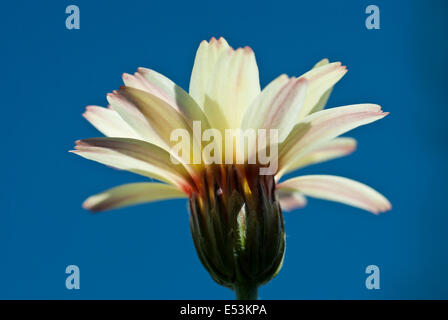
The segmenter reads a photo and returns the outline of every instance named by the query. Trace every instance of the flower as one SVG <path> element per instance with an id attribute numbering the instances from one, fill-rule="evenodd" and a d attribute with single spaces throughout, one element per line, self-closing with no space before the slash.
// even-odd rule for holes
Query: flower
<path id="1" fill-rule="evenodd" d="M 223 38 L 201 42 L 195 60 L 188 93 L 164 76 L 152 70 L 141 68 L 134 75 L 123 74 L 124 86 L 107 96 L 110 107 L 88 106 L 83 116 L 107 137 L 78 140 L 73 152 L 85 158 L 161 181 L 129 184 L 116 187 L 89 197 L 82 206 L 94 212 L 108 210 L 141 203 L 176 198 L 188 198 L 190 205 L 190 228 L 200 260 L 216 282 L 235 290 L 238 298 L 256 298 L 257 288 L 274 277 L 281 268 L 285 247 L 285 238 L 282 211 L 306 206 L 306 196 L 340 202 L 366 210 L 376 214 L 390 209 L 391 205 L 385 197 L 366 185 L 346 178 L 327 175 L 306 175 L 279 182 L 283 175 L 303 167 L 350 154 L 356 147 L 355 139 L 339 136 L 352 129 L 380 119 L 387 115 L 377 104 L 350 105 L 323 110 L 333 87 L 348 70 L 338 62 L 330 63 L 326 58 L 298 78 L 281 75 L 260 91 L 258 68 L 253 51 L 249 47 L 232 49 Z M 249 144 L 241 161 L 236 163 L 238 149 L 245 140 L 238 136 L 235 142 L 214 145 L 213 152 L 204 153 L 204 135 L 195 131 L 196 123 L 218 135 L 229 129 L 263 129 L 276 134 L 268 138 L 257 135 L 257 142 L 262 141 L 271 152 L 279 150 L 269 162 L 278 161 L 272 172 L 261 174 L 270 164 L 260 161 L 250 162 L 248 155 L 254 153 L 258 144 Z M 193 151 L 193 155 L 175 152 L 173 148 L 173 132 L 180 129 L 189 134 L 187 140 Z M 224 153 L 231 147 L 230 162 L 224 161 Z M 216 162 L 209 162 L 212 153 Z"/>

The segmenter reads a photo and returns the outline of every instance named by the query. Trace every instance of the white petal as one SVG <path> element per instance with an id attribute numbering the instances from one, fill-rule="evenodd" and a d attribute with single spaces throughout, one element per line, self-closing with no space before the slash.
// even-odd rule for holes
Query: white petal
<path id="1" fill-rule="evenodd" d="M 278 185 L 278 188 L 303 193 L 304 195 L 321 199 L 335 201 L 363 209 L 371 212 L 377 214 L 391 209 L 391 204 L 385 197 L 370 187 L 359 182 L 342 177 L 326 175 L 310 175 L 308 176 L 303 176 L 290 179 Z"/>
<path id="2" fill-rule="evenodd" d="M 326 58 L 323 59 L 316 63 L 313 67 L 313 69 L 316 68 L 329 64 L 329 60 Z"/>
<path id="3" fill-rule="evenodd" d="M 177 198 L 186 198 L 186 194 L 175 187 L 170 185 L 159 183 L 131 183 L 112 188 L 95 195 L 89 197 L 83 204 L 83 208 L 87 209 L 94 212 L 98 212 L 108 210 L 144 203 Z"/>
<path id="4" fill-rule="evenodd" d="M 323 142 L 328 141 L 342 134 L 359 126 L 373 122 L 382 118 L 389 113 L 382 112 L 380 105 L 368 104 L 360 104 L 340 107 L 319 111 L 308 116 L 298 123 L 284 142 L 279 147 L 279 165 L 280 169 L 279 176 L 292 166 L 294 162 L 314 147 Z"/>
<path id="5" fill-rule="evenodd" d="M 192 182 L 188 173 L 184 167 L 180 164 L 175 164 L 171 161 L 169 153 L 161 148 L 147 142 L 139 140 L 123 138 L 91 138 L 82 140 L 76 142 L 76 148 L 73 152 L 83 157 L 118 169 L 130 171 L 135 173 L 167 182 L 175 185 L 185 191 L 189 190 Z"/>
<path id="6" fill-rule="evenodd" d="M 218 41 L 213 37 L 210 42 L 202 41 L 197 51 L 191 76 L 189 92 L 190 94 L 202 108 L 204 108 L 206 92 L 208 85 L 213 74 L 216 63 L 221 55 L 228 49 L 230 48 L 225 39 L 221 37 Z"/>
<path id="7" fill-rule="evenodd" d="M 86 111 L 83 115 L 92 125 L 106 136 L 113 137 L 121 137 L 128 138 L 141 139 L 141 138 L 134 129 L 131 128 L 120 116 L 117 112 L 109 108 L 105 108 L 97 106 L 87 106 Z"/>
<path id="8" fill-rule="evenodd" d="M 191 96 L 169 79 L 156 71 L 144 68 L 139 68 L 137 73 L 133 75 L 125 74 L 123 76 L 123 80 L 126 86 L 142 90 L 147 92 L 166 102 L 170 106 L 180 113 L 191 126 L 192 121 L 200 121 L 203 129 L 209 128 L 208 121 L 203 111 Z"/>
<path id="9" fill-rule="evenodd" d="M 114 102 L 117 100 L 125 100 L 129 107 L 139 112 L 144 116 L 147 123 L 167 146 L 171 146 L 170 138 L 171 132 L 175 129 L 183 129 L 192 134 L 192 128 L 186 119 L 178 112 L 163 100 L 152 94 L 145 91 L 129 87 L 122 87 L 110 102 Z M 113 108 L 116 104 L 112 104 Z"/>
<path id="10" fill-rule="evenodd" d="M 242 129 L 277 129 L 279 141 L 282 142 L 288 135 L 296 123 L 305 99 L 307 84 L 307 80 L 304 78 L 298 79 L 294 78 L 288 79 L 287 75 L 283 75 L 271 82 L 260 94 L 255 100 L 247 111 L 243 119 L 242 124 Z"/>
<path id="11" fill-rule="evenodd" d="M 231 128 L 240 128 L 241 122 L 246 110 L 260 93 L 260 89 L 258 69 L 254 53 L 249 47 L 234 50 L 229 48 L 219 57 L 208 85 L 204 102 L 204 109 L 207 117 L 212 125 L 225 125 L 224 129 Z M 223 121 L 223 115 L 226 123 Z M 222 127 L 217 129 L 223 129 Z"/>
<path id="12" fill-rule="evenodd" d="M 118 91 L 108 97 L 111 104 L 120 114 L 123 113 L 123 117 L 129 116 L 131 121 L 136 121 L 131 116 L 136 115 L 138 119 L 142 123 L 135 128 L 151 129 L 153 133 L 155 144 L 166 150 L 170 153 L 186 166 L 187 170 L 193 175 L 197 175 L 200 169 L 200 165 L 194 165 L 191 157 L 195 154 L 201 154 L 200 147 L 200 143 L 193 143 L 193 139 L 201 139 L 193 134 L 191 123 L 179 112 L 170 106 L 167 102 L 148 92 L 130 87 L 123 87 Z M 171 141 L 171 135 L 175 129 L 188 133 L 189 145 L 191 149 L 190 155 L 185 155 L 185 159 L 180 158 L 172 149 L 179 141 Z M 192 151 L 195 147 L 195 152 Z"/>
<path id="13" fill-rule="evenodd" d="M 114 91 L 114 93 L 107 94 L 107 99 L 110 104 L 112 109 L 117 112 L 126 123 L 141 136 L 143 140 L 163 148 L 166 148 L 165 144 L 151 125 L 148 121 L 144 114 L 136 106 L 123 96 Z"/>
<path id="14" fill-rule="evenodd" d="M 329 89 L 330 89 L 344 76 L 347 71 L 345 66 L 341 66 L 341 62 L 334 62 L 336 63 L 324 64 L 316 68 L 312 69 L 300 77 L 306 78 L 309 82 L 305 102 L 299 117 L 298 119 L 300 120 L 310 114 L 313 109 Z"/>
<path id="15" fill-rule="evenodd" d="M 282 189 L 280 189 L 282 188 L 278 189 L 278 196 L 281 208 L 285 211 L 293 211 L 293 210 L 302 208 L 306 206 L 307 202 L 306 198 L 300 192 Z"/>
<path id="16" fill-rule="evenodd" d="M 314 164 L 319 163 L 341 157 L 351 154 L 356 148 L 357 143 L 355 139 L 346 137 L 336 138 L 332 140 L 323 143 L 312 149 L 294 162 L 288 169 L 285 173 L 291 172 L 298 169 Z"/>
<path id="17" fill-rule="evenodd" d="M 310 114 L 324 109 L 324 108 L 327 103 L 332 91 L 333 87 L 333 86 L 326 90 L 325 92 L 314 106 L 309 113 Z M 315 64 L 313 68 L 317 68 L 322 66 L 325 65 L 329 64 L 329 60 L 327 59 L 322 59 L 322 60 Z"/>

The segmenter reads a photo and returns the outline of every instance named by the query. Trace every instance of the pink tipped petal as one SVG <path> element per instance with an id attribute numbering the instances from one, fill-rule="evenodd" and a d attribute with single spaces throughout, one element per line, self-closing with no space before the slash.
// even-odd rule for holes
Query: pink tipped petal
<path id="1" fill-rule="evenodd" d="M 107 95 L 107 99 L 111 106 L 111 109 L 119 114 L 124 121 L 144 140 L 148 142 L 156 145 L 162 147 L 166 147 L 163 142 L 150 124 L 142 111 L 130 101 L 116 91 Z"/>
<path id="2" fill-rule="evenodd" d="M 72 152 L 90 160 L 96 161 L 115 168 L 129 171 L 152 178 L 167 182 L 174 185 L 184 190 L 192 183 L 189 175 L 185 168 L 180 164 L 174 164 L 171 160 L 169 153 L 157 146 L 144 141 L 125 138 L 89 138 L 91 139 L 80 140 L 76 142 L 75 150 Z"/>
<path id="3" fill-rule="evenodd" d="M 202 128 L 206 129 L 209 128 L 209 123 L 203 111 L 191 96 L 169 79 L 156 71 L 144 68 L 139 68 L 137 73 L 133 76 L 129 75 L 123 78 L 126 85 L 127 86 L 133 87 L 147 92 L 166 102 L 170 106 L 183 116 L 190 125 L 192 121 L 200 121 Z"/>
<path id="4" fill-rule="evenodd" d="M 317 104 L 325 104 L 328 99 L 330 93 L 328 91 L 344 76 L 347 71 L 345 66 L 341 66 L 341 62 L 327 63 L 321 62 L 318 66 L 312 69 L 300 77 L 306 78 L 309 82 L 305 102 L 298 119 L 301 120 L 313 111 L 324 107 Z"/>
<path id="5" fill-rule="evenodd" d="M 359 182 L 342 177 L 327 175 L 309 175 L 290 179 L 278 185 L 279 189 L 294 191 L 299 192 L 311 197 L 338 202 L 366 210 L 376 214 L 390 210 L 391 206 L 390 202 L 382 195 L 370 187 Z"/>
<path id="6" fill-rule="evenodd" d="M 294 78 L 288 79 L 287 75 L 282 75 L 270 83 L 260 94 L 255 100 L 247 111 L 243 119 L 242 124 L 243 129 L 278 129 L 278 137 L 280 142 L 284 140 L 297 122 L 297 120 L 305 99 L 307 86 L 307 80 L 304 78 L 298 79 Z"/>
<path id="7" fill-rule="evenodd" d="M 321 97 L 311 110 L 309 113 L 310 114 L 318 111 L 323 110 L 327 103 L 332 91 L 333 87 L 334 86 L 332 86 L 323 93 Z M 313 69 L 329 64 L 329 60 L 326 58 L 319 61 L 319 62 L 314 65 Z"/>
<path id="8" fill-rule="evenodd" d="M 89 197 L 83 204 L 83 208 L 84 208 L 93 212 L 97 212 L 114 209 L 122 208 L 122 207 L 169 199 L 182 198 L 187 198 L 186 194 L 181 191 L 176 187 L 160 183 L 132 183 L 119 186 Z"/>
<path id="9" fill-rule="evenodd" d="M 170 138 L 171 132 L 175 129 L 184 129 L 188 132 L 191 133 L 192 128 L 188 122 L 181 113 L 178 112 L 163 100 L 154 95 L 142 90 L 129 87 L 122 87 L 119 91 L 118 95 L 123 99 L 124 99 L 143 115 L 146 121 L 162 140 L 164 142 L 168 145 L 170 144 Z"/>
<path id="10" fill-rule="evenodd" d="M 279 189 L 278 194 L 280 205 L 282 209 L 283 210 L 288 212 L 305 207 L 307 203 L 307 201 L 305 197 L 300 193 L 295 191 Z"/>
<path id="11" fill-rule="evenodd" d="M 187 169 L 192 175 L 196 176 L 201 166 L 192 164 L 192 159 L 182 158 L 172 149 L 179 142 L 171 139 L 171 136 L 174 130 L 180 130 L 187 133 L 190 140 L 189 145 L 196 149 L 196 154 L 200 154 L 200 143 L 193 143 L 193 139 L 201 139 L 192 134 L 192 122 L 165 101 L 148 92 L 130 87 L 122 87 L 119 91 L 114 93 L 109 96 L 109 100 L 113 108 L 137 131 L 149 142 L 162 148 L 172 155 L 180 162 L 184 164 Z"/>
<path id="12" fill-rule="evenodd" d="M 122 87 L 118 94 L 143 115 L 147 122 L 161 140 L 161 146 L 176 157 L 177 153 L 173 152 L 173 147 L 179 142 L 171 140 L 174 130 L 180 130 L 188 134 L 189 141 L 189 145 L 196 149 L 196 153 L 200 155 L 200 141 L 196 141 L 199 143 L 193 143 L 194 138 L 195 140 L 201 139 L 201 136 L 198 137 L 193 134 L 193 123 L 181 113 L 169 106 L 167 102 L 145 91 L 129 87 Z M 195 170 L 200 168 L 193 168 L 193 165 L 187 165 L 193 163 L 192 159 L 183 159 L 179 158 L 179 160 L 186 165 L 188 169 Z"/>
<path id="13" fill-rule="evenodd" d="M 342 134 L 359 126 L 370 123 L 385 117 L 388 113 L 382 112 L 380 105 L 370 104 L 360 104 L 327 109 L 311 114 L 298 123 L 287 138 L 279 147 L 279 153 L 280 175 L 292 166 L 294 162 L 315 147 L 324 142 L 333 139 Z"/>
<path id="14" fill-rule="evenodd" d="M 106 136 L 113 137 L 121 137 L 128 138 L 141 139 L 137 132 L 124 121 L 117 112 L 111 109 L 97 106 L 87 106 L 86 111 L 83 115 L 92 125 Z"/>
<path id="15" fill-rule="evenodd" d="M 318 163 L 324 162 L 351 154 L 356 148 L 357 143 L 355 139 L 351 138 L 344 137 L 340 138 L 336 138 L 332 140 L 323 143 L 310 151 L 299 158 L 289 167 L 285 173 L 291 172 L 300 168 L 301 168 Z"/>

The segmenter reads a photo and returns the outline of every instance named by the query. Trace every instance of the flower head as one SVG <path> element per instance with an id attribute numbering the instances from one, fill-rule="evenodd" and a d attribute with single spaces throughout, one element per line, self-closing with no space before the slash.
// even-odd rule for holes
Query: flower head
<path id="1" fill-rule="evenodd" d="M 73 152 L 85 158 L 161 181 L 123 185 L 90 197 L 82 204 L 87 210 L 100 211 L 141 203 L 173 198 L 189 198 L 191 213 L 190 225 L 195 245 L 200 259 L 215 281 L 237 291 L 239 297 L 251 297 L 258 286 L 270 280 L 280 269 L 283 259 L 285 244 L 283 220 L 281 209 L 288 210 L 305 206 L 307 196 L 340 202 L 378 214 L 391 208 L 389 201 L 370 187 L 346 178 L 326 175 L 311 175 L 297 177 L 278 183 L 284 174 L 306 166 L 350 154 L 356 147 L 355 139 L 339 136 L 354 128 L 380 119 L 387 115 L 378 105 L 370 104 L 351 105 L 323 110 L 333 87 L 348 70 L 338 62 L 330 63 L 326 58 L 300 77 L 279 76 L 260 91 L 258 68 L 253 51 L 249 47 L 232 49 L 223 38 L 208 41 L 201 42 L 195 60 L 188 93 L 164 76 L 152 70 L 141 68 L 133 75 L 123 74 L 124 86 L 107 96 L 109 107 L 88 106 L 83 116 L 107 137 L 78 140 Z"/>

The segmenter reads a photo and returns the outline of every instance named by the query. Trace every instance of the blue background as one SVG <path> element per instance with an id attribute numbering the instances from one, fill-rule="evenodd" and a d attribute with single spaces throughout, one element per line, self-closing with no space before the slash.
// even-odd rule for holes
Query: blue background
<path id="1" fill-rule="evenodd" d="M 448 298 L 447 165 L 446 105 L 447 7 L 444 1 L 265 1 L 126 1 L 16 1 L 3 3 L 0 15 L 1 49 L 1 127 L 0 298 L 121 299 L 233 299 L 233 293 L 213 282 L 197 258 L 189 232 L 187 205 L 183 200 L 154 203 L 96 215 L 84 211 L 80 205 L 87 196 L 116 185 L 145 179 L 136 175 L 111 169 L 68 153 L 75 140 L 100 135 L 80 116 L 88 104 L 106 105 L 105 94 L 120 86 L 122 72 L 133 72 L 140 66 L 156 69 L 187 89 L 195 52 L 200 40 L 223 35 L 234 47 L 250 45 L 256 53 L 263 86 L 279 74 L 300 75 L 323 57 L 343 62 L 350 70 L 331 96 L 329 106 L 371 102 L 380 104 L 392 114 L 382 120 L 349 133 L 359 141 L 358 151 L 348 157 L 304 169 L 301 173 L 336 174 L 362 181 L 381 191 L 392 201 L 393 210 L 379 216 L 335 203 L 311 200 L 305 209 L 285 214 L 287 249 L 284 267 L 274 280 L 259 290 L 262 299 L 383 299 Z M 370 4 L 378 5 L 381 12 L 381 30 L 366 30 L 364 9 Z M 65 267 L 71 264 L 79 265 L 81 272 L 81 290 L 65 289 Z M 365 289 L 365 267 L 371 264 L 379 265 L 381 272 L 381 290 Z M 81 12 L 81 30 L 67 30 L 65 9 L 68 4 L 77 4 Z"/>

